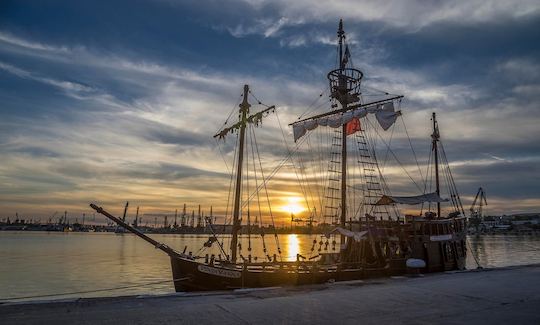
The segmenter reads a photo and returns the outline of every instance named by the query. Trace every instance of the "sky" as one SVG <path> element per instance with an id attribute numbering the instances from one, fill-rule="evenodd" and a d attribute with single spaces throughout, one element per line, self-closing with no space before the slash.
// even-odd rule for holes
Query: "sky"
<path id="1" fill-rule="evenodd" d="M 327 87 L 326 73 L 335 67 L 335 34 L 339 18 L 343 19 L 355 67 L 364 72 L 363 85 L 406 96 L 401 105 L 403 116 L 391 137 L 396 154 L 410 150 L 403 122 L 423 169 L 429 153 L 431 112 L 437 112 L 445 149 L 466 210 L 481 185 L 487 192 L 489 214 L 540 212 L 540 3 L 536 1 L 455 0 L 451 1 L 267 1 L 263 0 L 199 1 L 150 0 L 146 1 L 6 1 L 0 4 L 0 217 L 19 215 L 47 218 L 66 209 L 71 217 L 91 212 L 88 204 L 93 202 L 119 214 L 126 200 L 146 213 L 171 214 L 186 202 L 189 211 L 201 204 L 206 212 L 212 204 L 216 214 L 223 214 L 227 201 L 234 140 L 218 143 L 212 137 L 239 102 L 244 84 L 249 84 L 258 101 L 278 108 L 261 129 L 261 151 L 271 153 L 262 160 L 268 174 L 293 145 L 289 123 L 306 111 Z M 273 206 L 297 205 L 302 191 L 290 175 L 277 178 L 268 184 Z M 421 182 L 420 172 L 409 156 L 401 169 L 396 162 L 388 161 L 389 186 L 397 193 L 419 194 L 406 187 L 408 179 L 403 170 Z M 252 111 L 265 108 L 254 101 Z M 277 218 L 288 218 L 277 209 Z"/>

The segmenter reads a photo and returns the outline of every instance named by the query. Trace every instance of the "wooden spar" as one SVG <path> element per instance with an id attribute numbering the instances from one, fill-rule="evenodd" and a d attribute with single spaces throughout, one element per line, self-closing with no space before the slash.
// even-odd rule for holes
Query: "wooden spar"
<path id="1" fill-rule="evenodd" d="M 289 126 L 309 120 L 311 120 L 332 115 L 336 114 L 343 113 L 357 109 L 376 105 L 385 103 L 400 99 L 404 97 L 403 95 L 398 95 L 389 98 L 377 101 L 367 103 L 363 104 L 359 104 L 348 106 L 345 108 L 340 109 L 331 111 L 317 115 L 307 118 L 299 120 L 289 124 Z"/>
<path id="2" fill-rule="evenodd" d="M 161 250 L 171 256 L 177 256 L 181 254 L 164 244 L 157 241 L 149 237 L 143 233 L 139 230 L 131 226 L 125 222 L 109 213 L 102 208 L 94 204 L 90 204 L 90 207 L 94 209 L 97 212 L 105 216 L 136 235 L 148 242 L 152 244 L 156 248 Z"/>
<path id="3" fill-rule="evenodd" d="M 236 262 L 237 255 L 238 233 L 241 227 L 240 224 L 240 205 L 241 187 L 244 145 L 246 124 L 247 120 L 247 115 L 249 112 L 249 107 L 251 106 L 248 102 L 249 85 L 244 85 L 244 90 L 243 101 L 240 105 L 240 131 L 238 155 L 237 166 L 237 170 L 235 190 L 235 196 L 233 216 L 233 221 L 231 245 L 231 262 Z"/>
<path id="4" fill-rule="evenodd" d="M 257 123 L 257 122 L 264 114 L 269 112 L 275 110 L 275 106 L 273 105 L 272 105 L 261 111 L 246 117 L 246 122 L 253 123 Z M 213 136 L 215 138 L 223 138 L 229 131 L 237 129 L 240 129 L 243 123 L 241 120 L 230 127 L 222 130 Z"/>
<path id="5" fill-rule="evenodd" d="M 439 139 L 439 133 L 437 124 L 436 119 L 436 113 L 434 112 L 432 113 L 433 127 L 432 142 L 434 153 L 435 174 L 436 180 L 436 192 L 439 197 L 440 197 L 440 189 L 439 177 L 438 154 L 438 147 L 437 143 Z M 441 216 L 441 209 L 440 202 L 437 202 L 437 217 L 440 218 Z"/>

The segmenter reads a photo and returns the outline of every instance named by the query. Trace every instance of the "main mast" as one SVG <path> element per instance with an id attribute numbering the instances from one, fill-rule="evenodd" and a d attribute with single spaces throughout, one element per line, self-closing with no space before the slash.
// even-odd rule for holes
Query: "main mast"
<path id="1" fill-rule="evenodd" d="M 350 55 L 347 45 L 345 43 L 346 36 L 343 27 L 343 21 L 340 20 L 337 34 L 338 38 L 339 64 L 338 68 L 329 72 L 327 76 L 329 80 L 330 84 L 331 97 L 341 104 L 341 108 L 333 111 L 332 113 L 345 112 L 353 108 L 354 105 L 349 106 L 349 104 L 355 104 L 360 105 L 360 85 L 363 74 L 361 71 L 347 66 Z M 347 122 L 341 125 L 342 136 L 341 147 L 341 172 L 340 200 L 341 212 L 339 218 L 339 223 L 341 227 L 345 227 L 347 211 Z"/>
<path id="2" fill-rule="evenodd" d="M 244 150 L 245 135 L 245 131 L 250 104 L 248 102 L 249 85 L 244 85 L 243 101 L 240 105 L 240 116 L 239 127 L 240 131 L 239 138 L 239 146 L 238 150 L 237 169 L 235 191 L 232 234 L 231 245 L 231 262 L 236 262 L 238 241 L 238 233 L 241 227 L 240 222 L 240 208 L 242 171 Z"/>
<path id="3" fill-rule="evenodd" d="M 340 223 L 341 227 L 345 227 L 346 219 L 346 210 L 347 188 L 346 184 L 347 172 L 347 136 L 346 132 L 347 128 L 347 124 L 342 124 L 342 150 L 341 154 L 342 158 L 341 165 L 341 208 Z M 346 63 L 343 58 L 343 41 L 345 37 L 345 33 L 343 29 L 343 24 L 342 20 L 340 20 L 338 32 L 337 33 L 339 41 L 339 53 L 340 73 L 339 75 L 340 81 L 340 87 L 344 86 L 342 80 L 344 80 L 344 71 Z M 347 101 L 342 101 L 342 109 L 346 110 L 347 106 Z M 346 88 L 346 81 L 345 86 Z"/>

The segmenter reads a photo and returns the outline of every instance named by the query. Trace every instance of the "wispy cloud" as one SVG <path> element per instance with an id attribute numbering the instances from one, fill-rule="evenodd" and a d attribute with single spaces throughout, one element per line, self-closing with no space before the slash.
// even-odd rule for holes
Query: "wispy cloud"
<path id="1" fill-rule="evenodd" d="M 31 72 L 14 66 L 6 63 L 0 62 L 0 69 L 1 69 L 22 78 L 39 82 L 52 86 L 53 86 L 66 92 L 66 94 L 72 95 L 88 93 L 92 93 L 97 90 L 89 86 L 74 82 L 43 77 Z"/>
<path id="2" fill-rule="evenodd" d="M 66 53 L 70 52 L 70 48 L 63 46 L 57 46 L 45 44 L 39 42 L 31 41 L 13 35 L 5 32 L 0 31 L 0 41 L 8 45 L 14 46 L 31 50 L 43 51 L 61 53 Z"/>
<path id="3" fill-rule="evenodd" d="M 515 2 L 511 2 L 492 0 L 487 1 L 481 0 L 466 1 L 458 0 L 441 2 L 437 1 L 388 1 L 384 3 L 370 0 L 357 1 L 353 0 L 342 0 L 334 1 L 330 4 L 324 2 L 309 0 L 289 1 L 280 0 L 276 1 L 245 1 L 260 11 L 266 6 L 277 8 L 280 15 L 291 20 L 326 22 L 342 18 L 351 21 L 383 22 L 387 25 L 414 28 L 426 26 L 436 22 L 448 21 L 466 24 L 503 19 L 512 19 L 538 13 L 540 7 L 535 0 L 523 0 Z"/>

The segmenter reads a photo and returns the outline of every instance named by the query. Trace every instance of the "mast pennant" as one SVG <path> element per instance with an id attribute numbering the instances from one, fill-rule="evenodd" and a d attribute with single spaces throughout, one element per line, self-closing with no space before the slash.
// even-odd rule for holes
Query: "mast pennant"
<path id="1" fill-rule="evenodd" d="M 349 110 L 326 113 L 293 123 L 293 133 L 295 142 L 309 131 L 313 130 L 319 126 L 327 126 L 333 128 L 337 128 L 349 123 L 355 119 L 366 117 L 368 113 L 374 114 L 380 126 L 385 130 L 391 127 L 395 122 L 397 117 L 401 115 L 401 111 L 395 111 L 393 101 L 390 100 L 403 97 L 398 95 L 398 97 L 389 99 L 384 103 L 370 103 L 353 107 Z"/>

